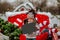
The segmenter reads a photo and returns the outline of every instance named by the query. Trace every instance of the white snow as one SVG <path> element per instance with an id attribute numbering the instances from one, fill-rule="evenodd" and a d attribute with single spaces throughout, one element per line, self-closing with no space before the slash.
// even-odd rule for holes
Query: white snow
<path id="1" fill-rule="evenodd" d="M 4 19 L 4 21 L 7 21 L 7 19 L 6 15 L 2 14 L 0 16 L 1 19 Z"/>
<path id="2" fill-rule="evenodd" d="M 58 3 L 57 0 L 47 0 L 46 6 L 47 5 L 49 7 L 53 6 L 57 6 Z"/>
<path id="3" fill-rule="evenodd" d="M 59 27 L 60 23 L 60 19 L 59 21 L 55 16 L 53 17 L 55 18 L 51 19 L 51 24 L 53 27 L 53 24 L 57 24 Z"/>
<path id="4" fill-rule="evenodd" d="M 1 33 L 0 34 L 0 40 L 9 40 L 9 37 L 4 35 Z"/>
<path id="5" fill-rule="evenodd" d="M 6 17 L 18 15 L 17 14 L 25 13 L 29 11 L 22 11 L 20 12 L 7 12 L 5 13 Z"/>

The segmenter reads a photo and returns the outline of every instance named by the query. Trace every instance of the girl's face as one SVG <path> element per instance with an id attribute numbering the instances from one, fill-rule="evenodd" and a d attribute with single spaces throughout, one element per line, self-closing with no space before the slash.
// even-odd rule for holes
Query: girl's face
<path id="1" fill-rule="evenodd" d="M 28 21 L 28 23 L 31 23 L 35 21 L 31 18 L 29 18 Z"/>

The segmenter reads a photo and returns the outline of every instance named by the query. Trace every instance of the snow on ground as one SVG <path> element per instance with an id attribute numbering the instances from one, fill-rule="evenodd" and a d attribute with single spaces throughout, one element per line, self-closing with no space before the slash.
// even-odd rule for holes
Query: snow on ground
<path id="1" fill-rule="evenodd" d="M 60 26 L 60 20 L 57 18 L 56 17 L 55 15 L 53 19 L 51 19 L 51 23 L 50 24 L 53 28 L 53 24 L 57 24 L 57 26 Z"/>
<path id="2" fill-rule="evenodd" d="M 9 40 L 9 37 L 4 35 L 1 33 L 0 34 L 0 40 Z"/>
<path id="3" fill-rule="evenodd" d="M 5 19 L 3 20 L 7 21 L 7 17 L 4 15 L 0 14 L 0 18 Z"/>

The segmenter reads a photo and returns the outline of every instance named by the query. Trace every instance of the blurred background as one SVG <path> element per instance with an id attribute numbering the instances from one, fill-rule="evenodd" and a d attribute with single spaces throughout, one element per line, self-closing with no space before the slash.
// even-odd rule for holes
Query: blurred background
<path id="1" fill-rule="evenodd" d="M 54 24 L 57 24 L 57 28 L 60 32 L 60 0 L 0 0 L 0 18 L 4 19 L 6 21 L 7 20 L 6 17 L 5 12 L 11 11 L 11 12 L 18 6 L 25 2 L 29 2 L 28 1 L 32 3 L 34 6 L 35 7 L 41 12 L 49 12 L 55 17 L 53 17 L 51 22 Z"/>

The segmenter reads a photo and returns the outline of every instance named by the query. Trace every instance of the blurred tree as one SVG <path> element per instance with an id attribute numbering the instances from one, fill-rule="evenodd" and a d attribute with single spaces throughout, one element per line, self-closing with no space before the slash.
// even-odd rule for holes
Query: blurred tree
<path id="1" fill-rule="evenodd" d="M 22 32 L 20 28 L 19 29 L 16 25 L 9 23 L 11 22 L 5 21 L 4 20 L 0 18 L 0 32 L 5 35 L 8 36 L 9 36 L 10 40 L 13 40 L 11 39 L 15 40 L 19 40 L 19 36 Z"/>
<path id="2" fill-rule="evenodd" d="M 59 15 L 59 8 L 57 7 L 51 7 L 47 8 L 47 11 L 52 13 L 54 15 Z"/>
<path id="3" fill-rule="evenodd" d="M 59 16 L 60 14 L 60 4 L 58 4 L 59 12 Z"/>
<path id="4" fill-rule="evenodd" d="M 12 11 L 13 10 L 13 6 L 6 2 L 2 2 L 4 3 L 0 3 L 0 13 L 5 13 L 7 11 Z"/>
<path id="5" fill-rule="evenodd" d="M 60 4 L 60 0 L 56 0 L 59 2 Z"/>

